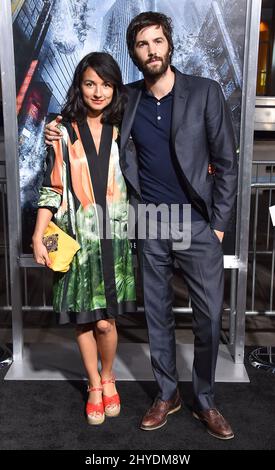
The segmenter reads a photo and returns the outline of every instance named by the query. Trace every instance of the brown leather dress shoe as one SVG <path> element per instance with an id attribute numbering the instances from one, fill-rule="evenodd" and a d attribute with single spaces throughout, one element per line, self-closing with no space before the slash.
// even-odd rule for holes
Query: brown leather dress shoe
<path id="1" fill-rule="evenodd" d="M 218 410 L 213 408 L 208 410 L 200 411 L 193 412 L 193 416 L 197 419 L 201 421 L 206 427 L 208 433 L 213 436 L 219 439 L 226 440 L 234 438 L 234 434 L 229 424 L 221 414 Z"/>
<path id="2" fill-rule="evenodd" d="M 155 400 L 153 404 L 146 413 L 142 420 L 140 428 L 147 431 L 155 430 L 160 428 L 166 424 L 168 415 L 180 410 L 181 406 L 181 401 L 178 389 L 175 395 L 171 400 L 164 401 L 158 398 Z"/>

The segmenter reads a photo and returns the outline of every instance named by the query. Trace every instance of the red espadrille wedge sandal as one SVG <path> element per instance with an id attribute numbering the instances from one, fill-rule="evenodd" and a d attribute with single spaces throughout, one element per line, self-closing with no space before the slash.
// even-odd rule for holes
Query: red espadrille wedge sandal
<path id="1" fill-rule="evenodd" d="M 101 402 L 95 404 L 88 401 L 87 400 L 86 407 L 86 412 L 88 424 L 93 425 L 99 425 L 103 423 L 105 419 L 104 406 L 102 399 Z M 103 387 L 92 387 L 88 386 L 87 390 L 88 392 L 103 391 Z"/>
<path id="2" fill-rule="evenodd" d="M 118 393 L 115 394 L 111 396 L 107 396 L 104 392 L 104 386 L 103 388 L 103 397 L 104 411 L 106 416 L 109 417 L 116 417 L 119 415 L 121 406 L 120 405 L 120 398 Z M 114 383 L 115 385 L 115 378 L 113 375 L 110 379 L 102 380 L 102 386 L 109 383 Z"/>

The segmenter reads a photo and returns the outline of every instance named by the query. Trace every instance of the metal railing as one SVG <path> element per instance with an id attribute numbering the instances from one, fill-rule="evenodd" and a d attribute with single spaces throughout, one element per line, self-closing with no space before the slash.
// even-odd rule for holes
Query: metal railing
<path id="1" fill-rule="evenodd" d="M 255 160 L 253 163 L 253 173 L 251 185 L 251 205 L 250 230 L 248 260 L 249 265 L 248 270 L 247 314 L 258 314 L 275 315 L 274 277 L 275 261 L 275 229 L 272 225 L 271 218 L 269 212 L 269 207 L 275 204 L 275 161 L 265 160 Z"/>
<path id="2" fill-rule="evenodd" d="M 251 204 L 248 277 L 247 306 L 246 315 L 262 314 L 275 315 L 275 297 L 274 293 L 275 285 L 275 230 L 271 222 L 268 207 L 275 204 L 275 161 L 253 161 L 253 176 L 251 186 Z M 52 312 L 51 299 L 51 281 L 52 275 L 45 269 L 37 267 L 30 256 L 26 256 L 22 272 L 21 282 L 24 312 Z M 2 216 L 0 222 L 0 267 L 1 271 L 0 298 L 0 312 L 6 312 L 11 311 L 11 299 L 9 265 L 9 250 L 7 222 L 6 179 L 4 175 L 4 162 L 0 161 L 0 205 Z M 187 298 L 182 307 L 175 307 L 174 311 L 180 313 L 190 313 L 192 308 Z"/>
<path id="3" fill-rule="evenodd" d="M 0 218 L 0 270 L 1 274 L 0 281 L 0 311 L 3 306 L 8 306 L 10 309 L 11 303 L 10 280 L 9 263 L 9 251 L 8 234 L 7 211 L 7 189 L 6 184 L 5 165 L 4 161 L 0 161 L 0 213 L 3 215 Z"/>

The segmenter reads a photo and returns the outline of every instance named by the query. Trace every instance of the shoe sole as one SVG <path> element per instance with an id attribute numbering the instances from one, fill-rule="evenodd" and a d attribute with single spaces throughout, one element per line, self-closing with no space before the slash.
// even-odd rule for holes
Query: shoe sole
<path id="1" fill-rule="evenodd" d="M 103 424 L 104 420 L 105 422 L 105 417 L 104 415 L 102 420 L 101 418 L 100 420 L 96 422 L 92 420 L 92 418 L 87 417 L 87 423 L 90 425 L 95 425 L 95 426 Z"/>
<path id="2" fill-rule="evenodd" d="M 214 433 L 209 430 L 206 431 L 212 436 L 218 439 L 223 440 L 229 440 L 234 438 L 234 434 L 232 435 L 231 435 L 224 437 L 218 435 Z"/>
<path id="3" fill-rule="evenodd" d="M 113 414 L 111 413 L 113 412 L 109 412 L 105 410 L 105 416 L 109 418 L 111 418 L 119 416 L 121 409 L 119 406 L 119 410 Z"/>
<path id="4" fill-rule="evenodd" d="M 167 423 L 167 418 L 161 425 L 153 427 L 146 427 L 141 425 L 140 428 L 141 429 L 145 431 L 151 431 L 156 430 L 162 427 Z M 167 416 L 176 412 L 180 410 L 181 408 L 181 404 L 175 408 L 167 413 Z"/>
<path id="5" fill-rule="evenodd" d="M 216 438 L 222 440 L 229 440 L 234 438 L 234 434 L 228 436 L 224 436 L 218 435 L 214 433 L 208 429 L 206 429 L 207 433 Z M 192 413 L 194 417 L 194 418 L 198 420 L 206 426 L 207 426 L 205 422 L 206 421 L 201 420 L 199 416 L 194 412 Z"/>
<path id="6" fill-rule="evenodd" d="M 120 411 L 119 413 L 112 415 L 110 415 L 106 414 L 106 417 L 109 418 L 114 418 L 119 416 L 120 415 Z"/>

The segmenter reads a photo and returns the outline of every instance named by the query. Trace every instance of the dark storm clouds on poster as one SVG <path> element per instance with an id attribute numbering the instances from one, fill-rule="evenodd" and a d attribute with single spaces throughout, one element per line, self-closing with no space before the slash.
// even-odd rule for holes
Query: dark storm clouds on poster
<path id="1" fill-rule="evenodd" d="M 211 78 L 219 82 L 231 111 L 234 124 L 236 141 L 238 146 L 240 130 L 242 76 L 243 68 L 246 13 L 246 0 L 145 0 L 141 1 L 131 0 L 51 0 L 45 2 L 40 0 L 13 0 L 12 4 L 16 73 L 19 150 L 20 190 L 22 215 L 23 252 L 27 253 L 31 251 L 29 246 L 35 220 L 38 191 L 42 178 L 45 154 L 43 134 L 46 117 L 49 113 L 59 113 L 76 66 L 86 53 L 96 50 L 104 50 L 113 55 L 120 65 L 125 83 L 137 80 L 142 77 L 128 55 L 125 38 L 126 30 L 131 18 L 142 11 L 151 10 L 161 11 L 172 17 L 174 28 L 174 40 L 175 48 L 172 62 L 181 72 Z M 235 225 L 233 216 L 224 244 L 225 254 L 234 254 L 234 237 Z"/>

